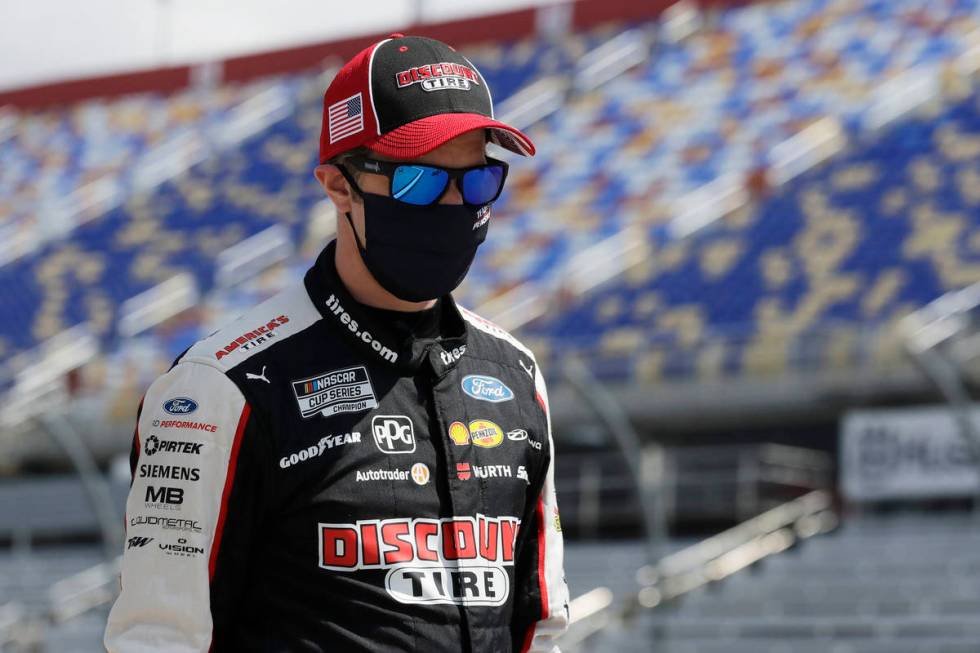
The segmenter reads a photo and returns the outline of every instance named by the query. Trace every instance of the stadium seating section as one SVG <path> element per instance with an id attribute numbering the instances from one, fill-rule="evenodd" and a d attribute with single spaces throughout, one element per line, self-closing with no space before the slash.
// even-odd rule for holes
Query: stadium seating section
<path id="1" fill-rule="evenodd" d="M 977 235 L 980 171 L 980 97 L 973 97 L 899 126 L 869 143 L 859 143 L 832 163 L 807 173 L 755 208 L 741 211 L 704 232 L 681 242 L 665 242 L 656 226 L 650 228 L 650 238 L 658 243 L 654 256 L 632 269 L 621 279 L 534 328 L 534 332 L 555 350 L 582 349 L 598 356 L 595 369 L 607 377 L 651 379 L 664 376 L 717 375 L 741 371 L 776 372 L 803 365 L 845 366 L 862 351 L 859 339 L 880 325 L 887 325 L 948 290 L 980 281 L 980 242 Z"/>
<path id="2" fill-rule="evenodd" d="M 530 129 L 541 154 L 532 160 L 514 161 L 509 185 L 495 210 L 496 222 L 460 298 L 474 307 L 530 279 L 546 287 L 557 284 L 571 255 L 630 224 L 648 227 L 657 254 L 600 295 L 572 303 L 566 312 L 528 331 L 545 352 L 573 347 L 598 356 L 603 376 L 647 378 L 696 373 L 732 373 L 792 365 L 799 337 L 818 332 L 818 353 L 831 363 L 848 356 L 858 323 L 884 323 L 944 291 L 979 278 L 971 229 L 976 213 L 978 106 L 973 97 L 878 135 L 865 134 L 863 116 L 879 84 L 914 66 L 939 70 L 970 45 L 965 37 L 978 27 L 974 1 L 944 0 L 924 9 L 914 0 L 842 0 L 805 3 L 789 0 L 711 14 L 702 29 L 681 43 L 657 43 L 649 62 L 591 92 L 573 96 L 559 112 Z M 0 145 L 0 232 L 44 228 L 36 217 L 94 179 L 109 179 L 124 191 L 122 205 L 0 269 L 0 311 L 19 318 L 0 329 L 0 357 L 27 351 L 67 327 L 87 321 L 111 352 L 119 342 L 116 325 L 121 302 L 181 272 L 190 272 L 204 292 L 213 289 L 217 253 L 273 224 L 284 224 L 307 259 L 322 244 L 307 233 L 309 216 L 323 195 L 310 176 L 320 119 L 321 79 L 313 72 L 205 95 L 189 91 L 169 98 L 137 97 L 17 118 Z M 662 229 L 674 201 L 715 178 L 763 169 L 773 146 L 826 114 L 841 118 L 854 143 L 848 155 L 797 180 L 751 211 L 742 211 L 708 233 L 680 242 L 665 242 Z M 238 146 L 219 152 L 151 192 L 135 192 L 127 172 L 163 140 L 185 133 L 204 140 L 237 104 L 269 88 L 278 88 L 293 104 L 291 115 Z M 569 70 L 585 51 L 630 26 L 618 25 L 583 34 L 557 45 L 535 41 L 479 46 L 469 54 L 487 75 L 498 101 L 537 78 Z M 298 262 L 283 272 L 260 277 L 242 289 L 210 297 L 201 310 L 164 325 L 136 346 L 164 362 L 220 322 L 303 271 Z M 786 342 L 782 360 L 755 354 L 754 342 Z M 657 23 L 632 26 L 653 36 Z M 956 259 L 939 255 L 955 243 Z"/>

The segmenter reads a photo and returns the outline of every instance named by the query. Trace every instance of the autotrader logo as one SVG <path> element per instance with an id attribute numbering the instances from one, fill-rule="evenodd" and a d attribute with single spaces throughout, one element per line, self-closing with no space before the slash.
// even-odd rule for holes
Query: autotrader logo
<path id="1" fill-rule="evenodd" d="M 412 420 L 406 416 L 397 415 L 393 416 L 377 415 L 372 420 L 372 431 L 376 445 L 381 452 L 388 454 L 397 454 L 414 453 L 416 446 Z"/>

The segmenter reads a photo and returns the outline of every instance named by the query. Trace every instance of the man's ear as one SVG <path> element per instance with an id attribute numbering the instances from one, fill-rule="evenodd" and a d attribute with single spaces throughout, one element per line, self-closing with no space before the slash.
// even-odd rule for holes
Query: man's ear
<path id="1" fill-rule="evenodd" d="M 338 215 L 351 211 L 351 205 L 354 200 L 354 194 L 349 184 L 337 166 L 332 164 L 320 164 L 314 170 L 314 174 L 337 209 Z"/>

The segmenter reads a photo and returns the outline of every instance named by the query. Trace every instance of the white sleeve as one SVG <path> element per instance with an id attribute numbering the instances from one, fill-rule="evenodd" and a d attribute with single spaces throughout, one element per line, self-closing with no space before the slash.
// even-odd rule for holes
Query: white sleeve
<path id="1" fill-rule="evenodd" d="M 550 458 L 545 479 L 535 512 L 536 534 L 534 545 L 538 548 L 534 573 L 538 576 L 530 581 L 540 592 L 541 618 L 529 628 L 521 653 L 560 653 L 555 641 L 569 626 L 569 597 L 564 575 L 563 558 L 563 542 L 554 479 L 555 450 L 551 430 L 550 411 L 546 386 L 540 370 L 535 369 L 536 398 L 546 415 Z"/>
<path id="2" fill-rule="evenodd" d="M 109 653 L 176 653 L 208 651 L 212 640 L 211 586 L 228 509 L 228 500 L 236 471 L 238 456 L 250 409 L 241 392 L 221 371 L 206 365 L 184 361 L 153 382 L 141 403 L 131 460 L 133 479 L 126 506 L 127 535 L 122 565 L 121 592 L 110 612 L 103 642 Z"/>

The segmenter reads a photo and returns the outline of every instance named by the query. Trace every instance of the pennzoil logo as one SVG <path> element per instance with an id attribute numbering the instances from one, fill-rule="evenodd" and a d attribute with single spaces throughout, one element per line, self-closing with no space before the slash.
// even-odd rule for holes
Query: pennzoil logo
<path id="1" fill-rule="evenodd" d="M 452 89 L 469 91 L 473 85 L 480 86 L 479 76 L 474 70 L 463 64 L 446 62 L 414 67 L 400 72 L 395 75 L 398 88 L 401 89 L 409 87 L 419 83 L 424 91 L 434 91 Z"/>
<path id="2" fill-rule="evenodd" d="M 518 518 L 505 516 L 495 518 L 479 515 L 438 519 L 412 518 L 362 520 L 352 524 L 318 523 L 319 567 L 329 571 L 350 572 L 367 569 L 389 570 L 385 577 L 385 590 L 397 601 L 407 604 L 417 603 L 498 606 L 506 603 L 510 592 L 509 576 L 505 568 L 514 564 L 515 548 L 520 522 Z"/>
<path id="3" fill-rule="evenodd" d="M 483 448 L 493 448 L 498 446 L 504 441 L 504 433 L 500 426 L 489 420 L 478 419 L 470 422 L 468 426 L 459 420 L 451 423 L 448 429 L 448 434 L 455 445 L 460 446 L 472 444 Z"/>

